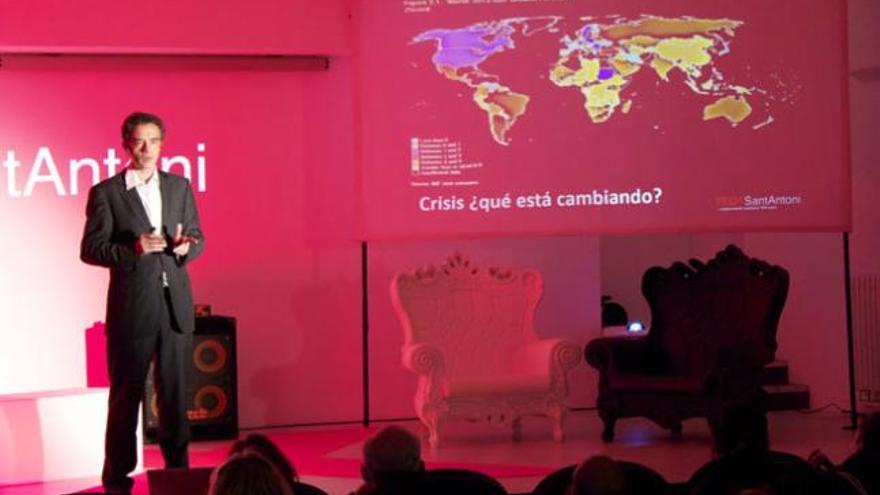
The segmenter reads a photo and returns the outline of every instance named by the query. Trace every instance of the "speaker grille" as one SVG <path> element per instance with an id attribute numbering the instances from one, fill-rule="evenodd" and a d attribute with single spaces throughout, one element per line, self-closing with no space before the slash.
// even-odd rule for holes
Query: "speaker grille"
<path id="1" fill-rule="evenodd" d="M 187 381 L 187 415 L 190 421 L 193 440 L 208 439 L 235 438 L 238 433 L 237 382 L 235 342 L 236 322 L 234 318 L 219 316 L 196 317 L 196 322 L 191 358 L 187 363 L 186 377 Z M 151 365 L 147 378 L 144 406 L 144 435 L 146 440 L 153 442 L 158 438 L 158 412 L 153 384 L 153 366 Z"/>

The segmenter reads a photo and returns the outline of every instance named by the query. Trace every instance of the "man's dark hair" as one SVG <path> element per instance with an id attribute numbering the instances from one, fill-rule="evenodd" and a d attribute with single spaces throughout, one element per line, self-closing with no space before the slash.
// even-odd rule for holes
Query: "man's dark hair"
<path id="1" fill-rule="evenodd" d="M 212 476 L 212 481 L 209 490 L 209 495 L 288 495 L 292 493 L 271 462 L 256 454 L 238 454 L 231 457 L 215 470 Z"/>
<path id="2" fill-rule="evenodd" d="M 126 117 L 121 127 L 122 140 L 127 147 L 135 128 L 140 125 L 147 124 L 153 124 L 158 127 L 163 137 L 165 133 L 165 127 L 161 118 L 152 114 L 144 112 L 134 112 Z"/>
<path id="3" fill-rule="evenodd" d="M 363 447 L 363 459 L 362 472 L 365 481 L 373 483 L 378 486 L 391 483 L 424 471 L 424 465 L 421 459 L 420 439 L 408 430 L 396 425 L 392 425 L 383 428 L 366 440 Z"/>
<path id="4" fill-rule="evenodd" d="M 255 433 L 249 435 L 243 439 L 238 440 L 230 447 L 229 456 L 244 453 L 249 451 L 257 453 L 272 463 L 282 477 L 293 489 L 295 483 L 298 479 L 297 473 L 293 465 L 287 457 L 274 442 L 264 435 Z"/>

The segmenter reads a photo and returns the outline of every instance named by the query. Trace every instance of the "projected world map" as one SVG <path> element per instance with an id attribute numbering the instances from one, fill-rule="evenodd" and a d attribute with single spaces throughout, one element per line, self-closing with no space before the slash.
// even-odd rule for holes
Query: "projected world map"
<path id="1" fill-rule="evenodd" d="M 765 89 L 753 85 L 732 83 L 718 67 L 718 59 L 730 53 L 735 32 L 744 22 L 728 19 L 669 18 L 645 15 L 636 19 L 611 16 L 600 19 L 589 17 L 579 18 L 575 29 L 567 31 L 563 27 L 565 19 L 560 16 L 516 17 L 477 23 L 458 28 L 438 28 L 425 31 L 412 38 L 412 44 L 433 42 L 435 46 L 432 62 L 437 71 L 446 78 L 469 87 L 473 101 L 487 116 L 489 129 L 495 142 L 505 146 L 511 143 L 511 131 L 519 119 L 524 118 L 535 95 L 517 88 L 505 80 L 505 74 L 511 71 L 536 70 L 547 83 L 548 90 L 563 89 L 578 90 L 587 118 L 592 124 L 603 124 L 616 116 L 629 114 L 642 95 L 628 89 L 635 78 L 646 71 L 654 76 L 658 84 L 683 84 L 689 93 L 705 100 L 700 118 L 704 121 L 721 120 L 735 127 L 745 123 L 756 130 L 774 122 L 770 110 L 771 97 Z M 497 60 L 516 53 L 527 40 L 529 49 L 542 61 L 538 66 L 515 62 L 497 65 Z M 756 107 L 761 107 L 761 116 L 756 116 Z M 484 69 L 491 63 L 493 69 Z"/>

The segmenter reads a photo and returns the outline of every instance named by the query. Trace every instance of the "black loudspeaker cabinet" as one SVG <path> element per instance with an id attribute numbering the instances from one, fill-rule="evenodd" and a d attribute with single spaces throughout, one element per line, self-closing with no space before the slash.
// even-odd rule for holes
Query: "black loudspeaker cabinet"
<path id="1" fill-rule="evenodd" d="M 189 418 L 193 440 L 236 438 L 238 433 L 238 414 L 236 360 L 236 318 L 220 316 L 196 317 L 191 357 L 187 362 L 187 414 Z M 145 442 L 152 443 L 158 440 L 158 411 L 153 383 L 153 367 L 151 363 L 147 378 L 145 397 L 143 404 L 143 425 Z"/>

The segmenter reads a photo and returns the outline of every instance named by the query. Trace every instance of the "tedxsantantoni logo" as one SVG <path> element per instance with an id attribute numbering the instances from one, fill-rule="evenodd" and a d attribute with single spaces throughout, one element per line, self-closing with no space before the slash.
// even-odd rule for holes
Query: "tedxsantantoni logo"
<path id="1" fill-rule="evenodd" d="M 737 195 L 721 196 L 714 198 L 719 211 L 725 212 L 734 211 L 764 211 L 777 210 L 791 208 L 796 208 L 802 205 L 804 201 L 802 194 L 794 194 L 772 195 L 765 194 L 763 195 Z"/>
<path id="2" fill-rule="evenodd" d="M 7 149 L 0 164 L 6 170 L 0 171 L 0 181 L 5 180 L 4 194 L 11 198 L 27 198 L 32 196 L 36 190 L 47 189 L 59 196 L 77 196 L 102 180 L 114 175 L 127 166 L 127 161 L 123 162 L 124 155 L 113 148 L 107 148 L 106 153 L 103 157 L 87 157 L 71 158 L 57 156 L 49 146 L 40 146 L 32 157 L 21 157 L 15 149 Z M 206 192 L 207 184 L 207 172 L 206 143 L 198 142 L 195 146 L 195 154 L 193 158 L 186 155 L 164 156 L 160 158 L 159 168 L 165 172 L 179 173 L 191 181 L 196 192 Z"/>

